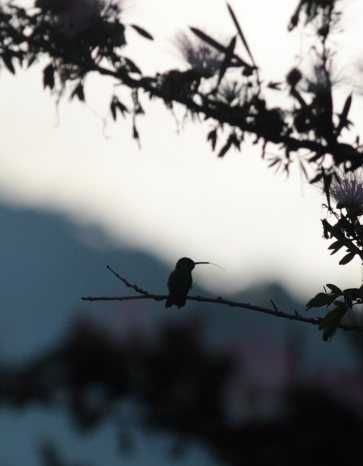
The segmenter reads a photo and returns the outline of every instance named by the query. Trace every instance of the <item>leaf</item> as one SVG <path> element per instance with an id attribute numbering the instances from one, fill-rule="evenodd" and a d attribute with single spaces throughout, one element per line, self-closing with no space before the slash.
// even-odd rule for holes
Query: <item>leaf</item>
<path id="1" fill-rule="evenodd" d="M 118 99 L 113 98 L 110 105 L 110 109 L 112 116 L 112 117 L 115 122 L 117 118 L 116 109 L 116 100 Z"/>
<path id="2" fill-rule="evenodd" d="M 236 37 L 233 37 L 229 44 L 227 48 L 224 59 L 222 63 L 219 71 L 219 75 L 217 83 L 217 89 L 230 64 L 234 54 L 234 50 L 236 43 Z"/>
<path id="3" fill-rule="evenodd" d="M 54 86 L 55 82 L 54 75 L 54 68 L 52 64 L 49 64 L 43 71 L 43 86 L 45 90 L 48 87 L 52 90 Z"/>
<path id="4" fill-rule="evenodd" d="M 117 110 L 121 112 L 122 116 L 126 116 L 124 115 L 129 112 L 128 108 L 121 102 L 120 102 L 116 96 L 113 96 L 110 106 L 110 110 L 112 115 L 113 120 L 116 121 L 117 117 Z"/>
<path id="5" fill-rule="evenodd" d="M 349 296 L 354 299 L 362 299 L 363 297 L 363 291 L 360 287 L 359 289 L 355 288 L 344 289 L 344 294 Z"/>
<path id="6" fill-rule="evenodd" d="M 247 42 L 243 33 L 240 25 L 230 5 L 227 2 L 227 7 L 230 14 L 238 32 L 243 43 L 251 59 L 252 62 L 256 67 L 254 59 L 251 52 Z"/>
<path id="7" fill-rule="evenodd" d="M 135 124 L 135 121 L 133 124 L 133 133 L 132 131 L 133 137 L 134 139 L 139 140 L 139 134 Z"/>
<path id="8" fill-rule="evenodd" d="M 347 118 L 351 106 L 352 100 L 352 94 L 350 94 L 347 98 L 343 107 L 343 109 L 340 115 L 339 116 L 339 122 L 338 126 L 336 130 L 337 135 L 339 135 L 344 127 L 348 127 L 351 123 Z"/>
<path id="9" fill-rule="evenodd" d="M 344 244 L 342 241 L 338 240 L 334 242 L 327 248 L 330 250 L 334 250 L 331 253 L 332 256 L 334 254 L 345 245 Z"/>
<path id="10" fill-rule="evenodd" d="M 118 110 L 120 111 L 123 117 L 125 117 L 125 114 L 129 112 L 128 108 L 121 102 L 119 100 L 116 105 Z"/>
<path id="11" fill-rule="evenodd" d="M 320 292 L 314 297 L 306 304 L 306 309 L 308 310 L 312 308 L 318 308 L 326 306 L 328 306 L 334 302 L 334 301 L 337 297 L 337 295 L 333 294 L 328 294 Z"/>
<path id="12" fill-rule="evenodd" d="M 274 166 L 278 164 L 280 165 L 282 162 L 282 161 L 278 156 L 274 158 L 270 158 L 269 160 L 271 162 L 268 164 L 268 168 L 272 168 Z M 279 168 L 278 166 L 277 170 Z"/>
<path id="13" fill-rule="evenodd" d="M 139 73 L 137 74 L 142 74 L 140 68 L 130 59 L 126 57 L 124 57 L 124 59 L 128 67 L 130 72 Z"/>
<path id="14" fill-rule="evenodd" d="M 313 184 L 319 182 L 323 178 L 323 174 L 321 173 L 318 174 L 308 182 L 311 184 Z"/>
<path id="15" fill-rule="evenodd" d="M 346 120 L 351 106 L 352 100 L 352 94 L 350 94 L 346 100 L 341 114 L 340 117 L 341 119 L 345 121 Z"/>
<path id="16" fill-rule="evenodd" d="M 8 70 L 13 74 L 15 74 L 15 70 L 14 66 L 12 62 L 11 56 L 7 53 L 5 52 L 2 56 L 3 61 Z"/>
<path id="17" fill-rule="evenodd" d="M 224 156 L 228 151 L 230 148 L 232 144 L 232 143 L 228 138 L 228 140 L 224 146 L 222 148 L 218 154 L 218 157 L 224 157 Z"/>
<path id="18" fill-rule="evenodd" d="M 341 320 L 347 310 L 347 306 L 343 302 L 339 301 L 337 303 L 337 307 L 332 310 L 320 321 L 319 326 L 319 330 L 324 330 L 322 337 L 324 341 L 328 341 L 333 337 L 340 324 Z"/>
<path id="19" fill-rule="evenodd" d="M 273 90 L 281 91 L 281 87 L 282 83 L 280 82 L 272 82 L 272 81 L 267 84 L 267 87 Z"/>
<path id="20" fill-rule="evenodd" d="M 191 31 L 196 35 L 202 40 L 210 45 L 214 48 L 218 50 L 223 53 L 227 53 L 227 48 L 206 34 L 202 31 L 196 28 L 192 27 L 190 27 Z M 237 59 L 240 64 L 250 69 L 252 68 L 250 65 L 240 58 L 235 55 L 233 56 Z"/>
<path id="21" fill-rule="evenodd" d="M 71 95 L 71 99 L 72 99 L 76 96 L 80 101 L 84 102 L 85 100 L 84 90 L 83 85 L 82 83 L 79 83 L 74 90 Z"/>
<path id="22" fill-rule="evenodd" d="M 241 141 L 240 141 L 235 133 L 234 133 L 232 134 L 231 134 L 230 138 L 233 145 L 239 150 L 240 150 Z"/>
<path id="23" fill-rule="evenodd" d="M 344 265 L 348 263 L 355 257 L 355 253 L 350 252 L 344 256 L 339 262 L 340 265 Z"/>
<path id="24" fill-rule="evenodd" d="M 148 32 L 144 29 L 139 26 L 132 24 L 131 27 L 133 27 L 140 35 L 149 40 L 154 40 L 153 36 Z"/>
<path id="25" fill-rule="evenodd" d="M 212 149 L 214 152 L 215 148 L 217 139 L 217 129 L 214 129 L 209 132 L 206 140 L 211 142 Z"/>
<path id="26" fill-rule="evenodd" d="M 35 54 L 33 54 L 29 56 L 27 66 L 29 69 L 32 66 L 37 58 L 37 55 Z"/>
<path id="27" fill-rule="evenodd" d="M 342 295 L 343 293 L 341 289 L 335 285 L 333 284 L 326 284 L 326 285 L 334 294 L 338 295 Z"/>
<path id="28" fill-rule="evenodd" d="M 233 144 L 235 145 L 236 136 L 233 132 L 228 138 L 224 146 L 223 146 L 218 154 L 218 157 L 222 157 L 226 154 Z"/>
<path id="29" fill-rule="evenodd" d="M 225 53 L 226 49 L 225 47 L 206 34 L 202 31 L 196 28 L 192 27 L 190 27 L 190 28 L 195 35 L 196 35 L 205 42 L 212 46 L 214 48 L 224 53 Z"/>

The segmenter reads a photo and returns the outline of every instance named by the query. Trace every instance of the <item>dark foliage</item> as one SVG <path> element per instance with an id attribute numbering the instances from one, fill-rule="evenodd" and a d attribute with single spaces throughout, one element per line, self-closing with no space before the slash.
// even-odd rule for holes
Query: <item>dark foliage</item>
<path id="1" fill-rule="evenodd" d="M 78 325 L 65 343 L 56 350 L 21 369 L 1 369 L 0 400 L 2 405 L 22 409 L 35 403 L 50 407 L 56 405 L 68 411 L 78 429 L 85 431 L 95 429 L 102 423 L 109 421 L 115 424 L 115 434 L 125 441 L 125 430 L 130 424 L 161 432 L 171 432 L 180 439 L 181 445 L 188 440 L 196 440 L 210 448 L 223 464 L 261 466 L 284 465 L 313 466 L 338 460 L 350 465 L 360 456 L 362 420 L 349 405 L 343 405 L 321 390 L 307 386 L 287 386 L 281 396 L 285 405 L 278 416 L 271 419 L 237 423 L 230 421 L 224 410 L 225 390 L 235 369 L 235 363 L 230 356 L 208 353 L 200 343 L 200 327 L 189 324 L 164 327 L 153 345 L 146 341 L 115 341 L 98 329 L 84 323 Z M 61 454 L 48 440 L 42 447 L 41 454 L 45 465 L 66 465 Z M 122 417 L 122 401 L 133 400 L 139 407 L 130 418 Z M 132 452 L 132 436 L 128 446 Z"/>
<path id="2" fill-rule="evenodd" d="M 283 83 L 267 83 L 263 81 L 239 22 L 232 8 L 227 6 L 237 33 L 226 46 L 196 27 L 190 29 L 204 46 L 197 46 L 181 38 L 180 45 L 189 60 L 189 69 L 183 70 L 174 69 L 154 76 L 144 76 L 141 68 L 123 53 L 127 40 L 127 28 L 135 29 L 144 39 L 152 40 L 152 35 L 142 27 L 134 24 L 126 27 L 122 19 L 122 12 L 118 3 L 110 3 L 89 21 L 71 28 L 62 21 L 62 15 L 69 6 L 69 2 L 54 2 L 50 0 L 38 0 L 34 8 L 26 10 L 13 4 L 2 4 L 0 11 L 0 42 L 2 63 L 14 74 L 18 66 L 31 66 L 41 58 L 48 60 L 43 77 L 44 86 L 62 96 L 68 91 L 70 96 L 84 100 L 83 84 L 90 72 L 113 77 L 117 83 L 131 90 L 134 117 L 143 112 L 139 99 L 141 93 L 153 98 L 161 98 L 169 108 L 180 103 L 191 116 L 198 115 L 214 121 L 215 127 L 208 136 L 214 150 L 218 148 L 218 156 L 223 156 L 233 147 L 239 150 L 246 134 L 254 135 L 256 142 L 261 141 L 264 154 L 268 144 L 283 146 L 285 157 L 271 160 L 271 164 L 287 171 L 294 160 L 298 160 L 306 173 L 316 173 L 310 179 L 314 182 L 332 175 L 339 166 L 350 171 L 361 165 L 363 149 L 358 139 L 353 145 L 340 141 L 341 132 L 351 124 L 348 117 L 352 99 L 350 94 L 341 112 L 333 107 L 332 53 L 326 39 L 340 19 L 340 13 L 334 0 L 301 0 L 292 17 L 291 29 L 303 20 L 317 34 L 317 42 L 314 46 L 315 60 L 315 76 L 312 81 L 294 66 Z M 271 107 L 268 103 L 266 90 L 283 91 L 286 86 L 290 89 L 292 107 Z M 128 105 L 123 104 L 119 96 L 113 95 L 110 104 L 111 115 L 115 121 L 119 113 L 124 116 L 128 113 Z M 239 45 L 247 51 L 250 63 L 240 57 L 237 52 Z M 330 161 L 330 169 L 323 171 L 323 162 Z M 233 78 L 234 88 L 231 84 L 231 74 Z"/>

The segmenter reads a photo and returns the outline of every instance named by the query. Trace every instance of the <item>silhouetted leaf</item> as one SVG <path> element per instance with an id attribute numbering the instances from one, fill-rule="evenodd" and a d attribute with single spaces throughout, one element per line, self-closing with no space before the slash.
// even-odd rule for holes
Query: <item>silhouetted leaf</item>
<path id="1" fill-rule="evenodd" d="M 361 288 L 349 288 L 344 290 L 344 294 L 349 296 L 354 299 L 363 299 L 363 289 Z"/>
<path id="2" fill-rule="evenodd" d="M 334 242 L 327 248 L 334 251 L 331 252 L 331 255 L 335 254 L 339 249 L 344 246 L 344 243 L 342 241 L 338 240 Z"/>
<path id="3" fill-rule="evenodd" d="M 348 115 L 351 106 L 352 100 L 352 94 L 350 94 L 346 100 L 341 114 L 341 118 L 346 119 Z"/>
<path id="4" fill-rule="evenodd" d="M 338 136 L 339 135 L 343 128 L 348 126 L 352 123 L 347 119 L 348 116 L 352 101 L 352 94 L 350 94 L 347 98 L 343 107 L 343 109 L 340 115 L 339 116 L 340 120 L 336 131 Z"/>
<path id="5" fill-rule="evenodd" d="M 323 174 L 321 173 L 318 174 L 308 182 L 311 184 L 313 184 L 319 182 L 323 178 Z"/>
<path id="6" fill-rule="evenodd" d="M 234 54 L 234 50 L 236 43 L 236 37 L 233 37 L 228 46 L 226 51 L 225 56 L 219 70 L 219 74 L 217 84 L 217 89 L 226 72 L 231 63 Z"/>
<path id="7" fill-rule="evenodd" d="M 52 64 L 49 64 L 43 71 L 43 86 L 45 90 L 48 87 L 52 90 L 54 86 L 55 82 L 54 75 L 54 68 Z"/>
<path id="8" fill-rule="evenodd" d="M 267 87 L 271 89 L 280 91 L 281 89 L 281 87 L 282 83 L 280 82 L 269 82 L 267 85 Z"/>
<path id="9" fill-rule="evenodd" d="M 337 295 L 342 295 L 343 293 L 341 289 L 335 285 L 333 284 L 326 284 L 326 285 L 331 291 Z"/>
<path id="10" fill-rule="evenodd" d="M 197 28 L 191 27 L 190 28 L 194 34 L 195 34 L 201 39 L 205 42 L 212 46 L 214 48 L 224 53 L 225 53 L 226 49 L 223 45 L 219 43 L 215 40 Z"/>
<path id="11" fill-rule="evenodd" d="M 205 42 L 212 46 L 214 48 L 224 53 L 228 52 L 227 51 L 227 48 L 205 33 L 197 28 L 191 27 L 190 28 L 195 35 L 196 35 Z M 251 65 L 250 65 L 240 58 L 234 55 L 235 59 L 236 58 L 240 64 L 246 67 L 251 69 Z"/>
<path id="12" fill-rule="evenodd" d="M 241 142 L 238 138 L 236 134 L 233 134 L 230 136 L 231 138 L 232 143 L 239 151 L 240 149 Z"/>
<path id="13" fill-rule="evenodd" d="M 112 99 L 110 106 L 110 110 L 112 115 L 113 120 L 116 121 L 117 117 L 116 110 L 116 104 L 115 99 Z"/>
<path id="14" fill-rule="evenodd" d="M 272 159 L 268 166 L 268 168 L 272 168 L 274 166 L 281 163 L 281 159 L 277 157 L 277 158 Z"/>
<path id="15" fill-rule="evenodd" d="M 137 65 L 130 59 L 126 57 L 124 57 L 124 59 L 126 62 L 130 72 L 139 73 L 137 74 L 142 74 L 141 71 Z"/>
<path id="16" fill-rule="evenodd" d="M 241 28 L 239 23 L 230 5 L 227 2 L 227 7 L 234 23 L 236 27 L 242 41 L 251 59 L 253 64 L 255 65 L 255 62 L 247 42 Z"/>
<path id="17" fill-rule="evenodd" d="M 116 96 L 114 96 L 111 102 L 110 106 L 110 110 L 114 121 L 116 121 L 117 117 L 117 110 L 121 112 L 122 116 L 126 116 L 124 115 L 129 111 L 127 107 L 121 102 L 119 100 Z"/>
<path id="18" fill-rule="evenodd" d="M 83 85 L 82 83 L 79 83 L 72 93 L 71 95 L 71 99 L 75 97 L 77 97 L 80 101 L 84 102 L 85 100 L 84 90 Z"/>
<path id="19" fill-rule="evenodd" d="M 317 308 L 328 306 L 334 302 L 338 295 L 332 294 L 321 293 L 323 292 L 319 293 L 309 301 L 306 305 L 306 309 Z"/>
<path id="20" fill-rule="evenodd" d="M 5 52 L 2 56 L 3 61 L 8 70 L 13 74 L 15 74 L 15 70 L 14 66 L 12 62 L 11 56 L 7 53 Z"/>
<path id="21" fill-rule="evenodd" d="M 355 257 L 355 253 L 350 252 L 344 256 L 340 261 L 339 263 L 340 265 L 344 265 L 348 263 Z"/>
<path id="22" fill-rule="evenodd" d="M 341 320 L 345 314 L 348 308 L 347 308 L 346 304 L 341 301 L 336 302 L 337 307 L 332 310 L 320 321 L 319 326 L 319 330 L 324 330 L 322 337 L 324 341 L 328 341 L 332 338 L 340 324 Z"/>
<path id="23" fill-rule="evenodd" d="M 139 34 L 145 38 L 150 40 L 154 40 L 152 35 L 144 29 L 139 26 L 132 24 L 131 27 L 133 27 Z"/>
<path id="24" fill-rule="evenodd" d="M 211 142 L 212 150 L 216 150 L 215 149 L 217 138 L 217 129 L 213 129 L 208 133 L 207 140 Z"/>
<path id="25" fill-rule="evenodd" d="M 231 147 L 233 143 L 233 139 L 231 134 L 223 147 L 221 149 L 218 154 L 218 157 L 223 157 L 228 151 Z"/>
<path id="26" fill-rule="evenodd" d="M 37 59 L 37 55 L 35 53 L 31 55 L 28 59 L 27 67 L 30 68 L 36 60 Z"/>
<path id="27" fill-rule="evenodd" d="M 116 105 L 118 110 L 120 111 L 123 117 L 125 117 L 125 114 L 129 112 L 128 108 L 121 102 L 119 100 Z"/>

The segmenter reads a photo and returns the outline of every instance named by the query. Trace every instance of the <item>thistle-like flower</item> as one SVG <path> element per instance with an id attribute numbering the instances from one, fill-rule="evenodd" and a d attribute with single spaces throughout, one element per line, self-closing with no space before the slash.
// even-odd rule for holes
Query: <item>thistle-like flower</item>
<path id="1" fill-rule="evenodd" d="M 189 64 L 196 73 L 202 77 L 208 78 L 213 76 L 219 69 L 223 61 L 223 54 L 219 51 L 198 38 L 192 38 L 184 32 L 177 34 L 175 41 L 176 46 L 184 61 Z"/>
<path id="2" fill-rule="evenodd" d="M 244 85 L 235 81 L 226 81 L 228 82 L 223 82 L 221 86 L 219 86 L 218 91 L 218 97 L 224 102 L 229 105 L 238 104 L 243 104 L 245 95 L 244 90 Z"/>
<path id="3" fill-rule="evenodd" d="M 338 179 L 334 178 L 329 189 L 330 196 L 337 202 L 337 207 L 341 209 L 345 208 L 350 211 L 354 211 L 356 215 L 363 215 L 363 168 L 359 168 L 359 169 L 345 173 L 344 172 L 338 173 Z"/>

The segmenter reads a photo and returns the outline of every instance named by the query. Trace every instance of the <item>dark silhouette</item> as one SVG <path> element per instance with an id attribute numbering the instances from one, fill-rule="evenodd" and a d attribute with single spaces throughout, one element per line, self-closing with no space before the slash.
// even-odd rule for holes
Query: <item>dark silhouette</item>
<path id="1" fill-rule="evenodd" d="M 37 404 L 51 409 L 55 406 L 69 415 L 78 429 L 83 432 L 91 432 L 111 421 L 116 435 L 123 444 L 127 441 L 130 455 L 133 450 L 133 433 L 125 439 L 125 428 L 135 432 L 143 426 L 152 431 L 173 433 L 176 444 L 170 451 L 171 459 L 181 455 L 191 440 L 209 449 L 221 464 L 236 466 L 242 465 L 253 466 L 318 466 L 339 462 L 349 465 L 355 464 L 361 455 L 361 435 L 363 424 L 358 404 L 343 394 L 340 400 L 331 393 L 307 380 L 303 383 L 295 378 L 287 377 L 285 384 L 271 391 L 263 380 L 259 383 L 249 381 L 242 368 L 237 382 L 238 359 L 235 355 L 221 351 L 209 351 L 202 343 L 201 336 L 203 328 L 193 321 L 161 326 L 155 344 L 129 333 L 125 338 L 115 338 L 86 321 L 79 321 L 64 343 L 46 354 L 31 361 L 21 369 L 0 367 L 0 405 L 21 409 Z M 46 438 L 40 451 L 45 465 L 65 464 L 53 444 L 54 439 Z M 299 376 L 299 358 L 289 359 L 289 370 Z M 123 413 L 122 403 L 134 399 L 134 408 Z M 267 406 L 266 414 L 258 416 L 258 406 Z M 248 416 L 236 416 L 241 408 L 251 412 Z M 232 388 L 240 397 L 231 402 L 230 395 Z M 104 464 L 108 463 L 106 451 Z"/>
<path id="2" fill-rule="evenodd" d="M 170 275 L 167 283 L 169 291 L 169 295 L 166 302 L 165 307 L 169 307 L 175 305 L 180 308 L 184 306 L 186 302 L 186 297 L 189 291 L 192 287 L 192 271 L 196 265 L 203 264 L 211 264 L 208 262 L 195 262 L 191 259 L 185 257 L 178 260 L 176 264 L 175 269 Z"/>

